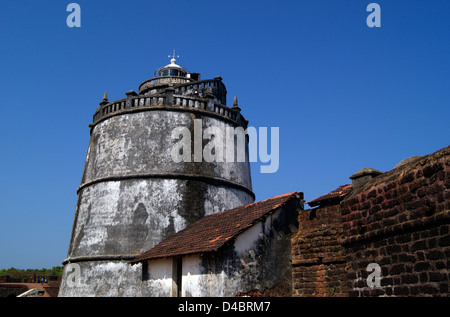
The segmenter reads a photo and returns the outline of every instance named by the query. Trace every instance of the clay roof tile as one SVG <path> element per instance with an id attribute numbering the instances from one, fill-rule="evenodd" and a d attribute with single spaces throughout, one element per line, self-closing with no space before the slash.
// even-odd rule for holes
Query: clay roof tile
<path id="1" fill-rule="evenodd" d="M 299 192 L 292 192 L 247 205 L 209 215 L 202 218 L 183 230 L 164 240 L 150 250 L 139 255 L 129 262 L 133 264 L 152 259 L 177 256 L 182 255 L 215 251 L 222 247 L 225 243 L 250 227 L 263 217 L 282 206 L 286 202 L 294 198 L 303 198 L 303 194 Z"/>
<path id="2" fill-rule="evenodd" d="M 353 188 L 352 184 L 349 184 L 345 185 L 341 185 L 341 186 L 325 195 L 319 197 L 308 202 L 306 203 L 312 207 L 317 206 L 324 202 L 328 202 L 342 199 L 346 196 L 351 192 Z"/>

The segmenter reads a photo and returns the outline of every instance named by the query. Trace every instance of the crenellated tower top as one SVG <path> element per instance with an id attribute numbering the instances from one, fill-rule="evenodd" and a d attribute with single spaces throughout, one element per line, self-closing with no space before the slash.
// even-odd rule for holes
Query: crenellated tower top
<path id="1" fill-rule="evenodd" d="M 177 64 L 177 56 L 174 49 L 173 55 L 169 55 L 170 60 L 170 64 L 156 69 L 153 78 L 147 80 L 140 84 L 138 94 L 132 90 L 126 93 L 126 98 L 110 102 L 104 97 L 97 110 L 94 115 L 93 122 L 90 126 L 92 128 L 98 123 L 112 116 L 118 115 L 132 111 L 153 110 L 149 108 L 162 107 L 166 107 L 170 110 L 191 111 L 202 113 L 203 112 L 223 117 L 228 120 L 246 128 L 248 122 L 241 114 L 241 110 L 238 106 L 236 97 L 233 103 L 233 107 L 226 107 L 226 101 L 227 91 L 221 77 L 215 77 L 211 79 L 200 80 L 200 74 L 190 72 L 185 68 Z"/>

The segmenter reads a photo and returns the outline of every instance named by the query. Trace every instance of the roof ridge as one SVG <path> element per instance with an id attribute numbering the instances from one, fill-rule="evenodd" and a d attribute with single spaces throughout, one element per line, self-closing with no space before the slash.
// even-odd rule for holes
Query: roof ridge
<path id="1" fill-rule="evenodd" d="M 343 185 L 339 185 L 339 187 L 331 191 L 326 194 L 320 196 L 307 202 L 307 204 L 311 206 L 312 207 L 323 201 L 333 199 L 340 199 L 349 194 L 349 192 L 353 189 L 353 185 L 351 184 L 347 184 Z"/>
<path id="2" fill-rule="evenodd" d="M 248 204 L 236 207 L 207 215 L 196 221 L 199 221 L 207 217 L 216 216 L 218 216 L 226 212 L 230 212 L 235 211 L 241 209 L 245 209 L 250 208 L 256 205 L 269 202 L 269 201 L 286 197 L 287 198 L 294 195 L 300 193 L 295 191 L 296 192 L 292 192 L 268 198 L 261 201 L 255 202 Z"/>

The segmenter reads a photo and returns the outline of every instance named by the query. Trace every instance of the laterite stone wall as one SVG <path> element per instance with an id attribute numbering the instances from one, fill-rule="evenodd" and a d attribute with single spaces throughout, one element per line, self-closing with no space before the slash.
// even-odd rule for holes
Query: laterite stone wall
<path id="1" fill-rule="evenodd" d="M 339 204 L 301 211 L 299 215 L 299 228 L 296 235 L 292 241 L 292 254 L 293 276 L 294 280 L 293 287 L 293 296 L 343 296 L 347 294 L 347 286 L 345 282 L 345 249 L 340 243 L 340 238 L 342 235 L 342 227 Z"/>
<path id="2" fill-rule="evenodd" d="M 449 179 L 450 167 L 449 155 L 450 147 L 448 147 L 379 175 L 360 187 L 355 188 L 340 203 L 302 212 L 299 216 L 300 227 L 292 242 L 293 272 L 293 296 L 448 296 L 450 280 L 450 183 Z M 372 271 L 366 270 L 371 262 L 380 266 L 380 285 L 370 286 L 367 280 Z"/>
<path id="3" fill-rule="evenodd" d="M 424 296 L 428 295 L 439 296 L 448 296 L 449 290 L 450 224 L 450 183 L 449 179 L 450 165 L 449 156 L 450 148 L 448 147 L 421 159 L 402 166 L 378 176 L 363 186 L 353 191 L 341 204 L 341 209 L 343 228 L 343 245 L 346 249 L 348 262 L 348 287 L 350 296 Z M 381 268 L 381 287 L 368 287 L 366 279 L 370 272 L 366 271 L 368 263 L 377 263 Z"/>

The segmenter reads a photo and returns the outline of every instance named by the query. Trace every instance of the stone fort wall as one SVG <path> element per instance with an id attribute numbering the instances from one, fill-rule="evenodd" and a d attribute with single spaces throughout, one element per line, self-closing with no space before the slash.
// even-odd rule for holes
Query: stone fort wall
<path id="1" fill-rule="evenodd" d="M 299 216 L 299 230 L 292 240 L 293 296 L 448 296 L 450 279 L 449 269 L 450 245 L 450 183 L 449 179 L 450 167 L 450 146 L 434 153 L 379 175 L 360 187 L 355 188 L 341 201 L 314 209 L 304 210 Z M 380 268 L 380 285 L 370 286 L 366 281 L 374 271 L 366 269 L 370 263 L 376 263 Z"/>

